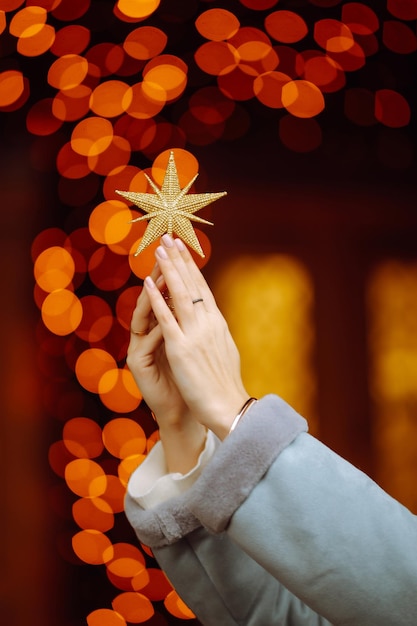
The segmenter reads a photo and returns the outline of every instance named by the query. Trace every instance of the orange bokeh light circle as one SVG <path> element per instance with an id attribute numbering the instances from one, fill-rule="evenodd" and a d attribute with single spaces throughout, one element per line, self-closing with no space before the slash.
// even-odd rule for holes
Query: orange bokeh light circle
<path id="1" fill-rule="evenodd" d="M 106 474 L 100 464 L 90 459 L 80 458 L 68 463 L 65 469 L 65 479 L 68 486 L 75 494 L 84 497 L 97 497 L 101 495 L 105 492 L 107 484 Z"/>
<path id="2" fill-rule="evenodd" d="M 195 22 L 195 26 L 200 34 L 207 39 L 213 41 L 223 41 L 232 37 L 239 30 L 240 22 L 233 12 L 219 8 L 214 8 L 206 11 L 199 15 Z"/>
<path id="3" fill-rule="evenodd" d="M 44 291 L 49 293 L 57 289 L 64 289 L 70 284 L 73 278 L 75 270 L 75 264 L 72 256 L 65 248 L 58 246 L 52 246 L 41 252 L 37 258 L 34 265 L 34 275 L 37 283 Z"/>
<path id="4" fill-rule="evenodd" d="M 74 332 L 80 323 L 82 318 L 82 306 L 78 297 L 71 291 L 67 289 L 56 289 L 47 295 L 42 304 L 41 311 L 42 319 L 46 327 L 52 332 L 57 335 L 65 336 Z"/>
<path id="5" fill-rule="evenodd" d="M 88 71 L 88 62 L 86 58 L 76 54 L 67 54 L 60 57 L 50 66 L 47 77 L 48 82 L 51 86 L 64 91 L 79 86 L 83 81 L 87 75 Z"/>
<path id="6" fill-rule="evenodd" d="M 110 332 L 112 328 L 114 319 L 111 308 L 105 299 L 95 295 L 88 295 L 81 298 L 81 302 L 83 309 L 83 314 L 81 322 L 75 331 L 76 335 L 90 344 L 95 344 L 105 338 Z"/>
<path id="7" fill-rule="evenodd" d="M 310 118 L 315 116 L 322 112 L 325 106 L 324 98 L 321 91 L 317 86 L 310 82 L 305 80 L 293 80 L 282 86 L 282 101 L 284 106 L 288 112 L 297 117 L 304 118 Z"/>
<path id="8" fill-rule="evenodd" d="M 271 37 L 277 41 L 284 43 L 294 43 L 303 39 L 308 34 L 308 28 L 306 23 L 303 18 L 293 11 L 283 10 L 279 10 L 268 15 L 265 19 L 265 29 Z"/>
<path id="9" fill-rule="evenodd" d="M 91 94 L 90 101 L 90 108 L 94 114 L 107 118 L 113 118 L 123 114 L 130 105 L 133 97 L 130 87 L 125 82 L 118 80 L 108 80 L 98 85 Z"/>
<path id="10" fill-rule="evenodd" d="M 124 413 L 133 411 L 138 407 L 142 399 L 142 395 L 137 386 L 130 370 L 126 369 L 120 369 L 116 367 L 105 372 L 100 378 L 98 385 L 98 392 L 101 400 L 104 405 L 111 410 L 118 413 Z"/>
<path id="11" fill-rule="evenodd" d="M 71 419 L 65 423 L 63 430 L 63 441 L 68 451 L 76 457 L 83 458 L 94 458 L 99 456 L 103 452 L 102 432 L 100 426 L 92 419 L 84 417 L 79 417 Z"/>
<path id="12" fill-rule="evenodd" d="M 42 6 L 30 6 L 22 9 L 15 14 L 12 18 L 9 25 L 9 33 L 18 38 L 22 38 L 31 37 L 36 34 L 41 30 L 47 19 L 47 12 Z"/>
<path id="13" fill-rule="evenodd" d="M 72 505 L 72 513 L 74 520 L 81 529 L 93 529 L 104 533 L 113 528 L 115 522 L 114 513 L 110 505 L 98 496 L 93 498 L 80 498 Z"/>
<path id="14" fill-rule="evenodd" d="M 118 10 L 125 15 L 130 18 L 134 18 L 143 19 L 148 17 L 157 10 L 161 0 L 140 0 L 138 3 L 138 0 L 118 0 L 116 5 Z"/>
<path id="15" fill-rule="evenodd" d="M 145 622 L 152 618 L 155 612 L 152 602 L 147 597 L 140 593 L 132 591 L 133 592 L 125 592 L 120 594 L 113 599 L 112 604 L 113 609 L 125 618 L 128 623 L 140 623 Z"/>
<path id="16" fill-rule="evenodd" d="M 123 44 L 123 47 L 126 53 L 132 57 L 141 60 L 147 60 L 160 54 L 164 49 L 167 43 L 168 39 L 167 35 L 160 29 L 152 26 L 142 26 L 130 32 L 127 36 Z"/>
<path id="17" fill-rule="evenodd" d="M 97 609 L 91 612 L 87 617 L 87 626 L 127 626 L 126 620 L 117 612 L 110 609 L 103 608 L 101 609 Z"/>
<path id="18" fill-rule="evenodd" d="M 94 393 L 98 393 L 99 384 L 101 376 L 106 372 L 116 367 L 116 362 L 113 356 L 103 349 L 95 348 L 90 348 L 80 354 L 76 362 L 75 369 L 75 373 L 80 384 L 87 390 Z"/>
<path id="19" fill-rule="evenodd" d="M 145 453 L 147 440 L 144 430 L 137 422 L 132 419 L 120 417 L 112 420 L 104 426 L 102 437 L 106 449 L 115 457 L 122 459 L 133 454 L 141 454 Z"/>
<path id="20" fill-rule="evenodd" d="M 18 100 L 24 91 L 24 78 L 22 72 L 18 70 L 8 70 L 0 73 L 0 106 L 9 106 Z"/>
<path id="21" fill-rule="evenodd" d="M 127 208 L 125 203 L 117 200 L 109 200 L 101 203 L 93 209 L 90 215 L 89 222 L 89 230 L 93 239 L 101 243 L 111 244 L 124 240 L 133 228 L 131 223 L 132 216 L 131 210 Z"/>
<path id="22" fill-rule="evenodd" d="M 155 255 L 156 249 L 159 244 L 159 240 L 156 241 L 147 246 L 137 257 L 135 254 L 141 242 L 141 237 L 133 243 L 131 247 L 129 256 L 128 258 L 131 271 L 139 278 L 143 279 L 150 274 L 156 262 Z"/>
<path id="23" fill-rule="evenodd" d="M 91 529 L 86 529 L 75 534 L 72 539 L 72 546 L 75 553 L 80 559 L 86 563 L 94 565 L 99 565 L 104 564 L 113 557 L 113 547 L 109 538 L 103 533 L 97 530 Z"/>
<path id="24" fill-rule="evenodd" d="M 95 156 L 105 151 L 111 144 L 113 137 L 113 127 L 110 121 L 101 117 L 89 117 L 80 121 L 74 129 L 71 138 L 71 147 L 77 153 L 83 156 Z"/>
<path id="25" fill-rule="evenodd" d="M 17 42 L 17 52 L 23 56 L 32 57 L 40 56 L 49 50 L 53 44 L 55 39 L 55 31 L 54 27 L 48 24 L 42 24 L 40 25 L 35 25 L 29 28 L 25 31 L 25 35 L 20 37 Z"/>

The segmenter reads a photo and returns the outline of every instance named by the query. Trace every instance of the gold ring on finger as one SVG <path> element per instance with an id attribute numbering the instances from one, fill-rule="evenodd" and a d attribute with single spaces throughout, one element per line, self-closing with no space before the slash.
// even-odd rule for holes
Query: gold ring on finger
<path id="1" fill-rule="evenodd" d="M 141 331 L 137 331 L 132 328 L 130 329 L 131 333 L 138 336 L 144 336 L 148 334 L 148 330 Z"/>

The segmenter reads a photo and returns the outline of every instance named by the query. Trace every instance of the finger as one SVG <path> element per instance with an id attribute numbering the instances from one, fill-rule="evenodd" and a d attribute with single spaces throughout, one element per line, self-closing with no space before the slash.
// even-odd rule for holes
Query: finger
<path id="1" fill-rule="evenodd" d="M 145 289 L 142 290 L 138 297 L 135 308 L 132 315 L 131 324 L 131 338 L 134 337 L 138 338 L 145 336 L 154 325 L 153 322 L 152 310 L 148 295 Z M 151 276 L 158 286 L 162 289 L 165 283 L 158 265 L 157 262 L 152 269 Z"/>
<path id="2" fill-rule="evenodd" d="M 205 304 L 200 301 L 200 297 L 193 282 L 188 278 L 185 264 L 178 250 L 171 239 L 169 245 L 162 245 L 157 248 L 156 252 L 156 256 L 171 296 L 176 316 L 182 329 L 190 328 L 190 325 L 195 323 L 198 314 L 193 310 L 194 306 L 193 301 L 199 302 L 201 308 Z"/>
<path id="3" fill-rule="evenodd" d="M 163 342 L 163 337 L 161 328 L 159 324 L 156 324 L 146 335 L 138 338 L 131 337 L 131 339 L 127 351 L 128 358 L 132 362 L 138 362 L 138 360 L 145 358 L 149 364 L 149 356 L 154 354 L 159 347 Z"/>
<path id="4" fill-rule="evenodd" d="M 190 274 L 189 269 L 180 251 L 179 247 L 171 237 L 165 234 L 161 239 L 163 247 L 167 253 L 169 258 L 178 272 L 188 290 L 192 300 L 199 297 L 199 294 L 195 282 Z"/>
<path id="5" fill-rule="evenodd" d="M 165 338 L 178 339 L 182 334 L 181 330 L 176 319 L 169 308 L 166 301 L 155 283 L 151 277 L 147 276 L 145 279 L 144 284 L 153 313 L 160 327 L 162 335 Z"/>
<path id="6" fill-rule="evenodd" d="M 170 259 L 176 268 L 189 291 L 189 296 L 193 305 L 198 305 L 196 308 L 196 316 L 202 311 L 219 312 L 213 295 L 208 285 L 190 253 L 180 238 L 174 240 L 167 235 L 163 235 L 161 241 Z"/>
<path id="7" fill-rule="evenodd" d="M 184 262 L 186 269 L 187 275 L 195 286 L 195 290 L 204 301 L 205 307 L 208 310 L 217 310 L 217 305 L 214 297 L 204 277 L 195 262 L 191 254 L 181 239 L 177 238 L 174 242 Z"/>

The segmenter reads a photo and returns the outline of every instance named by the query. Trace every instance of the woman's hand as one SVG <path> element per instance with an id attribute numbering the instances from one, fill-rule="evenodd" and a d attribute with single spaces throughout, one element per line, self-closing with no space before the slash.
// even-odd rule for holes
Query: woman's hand
<path id="1" fill-rule="evenodd" d="M 239 354 L 226 323 L 217 306 L 212 293 L 189 252 L 181 240 L 164 235 L 162 241 L 156 252 L 157 262 L 166 285 L 169 290 L 175 310 L 175 318 L 169 309 L 153 277 L 147 277 L 144 284 L 149 301 L 158 324 L 152 332 L 158 334 L 158 342 L 163 336 L 164 344 L 164 354 L 170 366 L 170 375 L 183 400 L 196 420 L 213 431 L 218 436 L 223 439 L 228 433 L 234 418 L 249 396 L 244 387 L 241 379 Z"/>
<path id="2" fill-rule="evenodd" d="M 160 326 L 155 322 L 146 288 L 144 288 L 138 298 L 131 322 L 131 337 L 126 360 L 145 401 L 156 417 L 160 431 L 160 435 L 165 451 L 168 471 L 186 473 L 194 466 L 204 445 L 205 437 L 205 429 L 193 419 L 189 409 L 178 389 L 165 353 L 165 347 Z M 152 280 L 156 282 L 158 294 L 165 285 L 157 265 L 152 272 Z"/>

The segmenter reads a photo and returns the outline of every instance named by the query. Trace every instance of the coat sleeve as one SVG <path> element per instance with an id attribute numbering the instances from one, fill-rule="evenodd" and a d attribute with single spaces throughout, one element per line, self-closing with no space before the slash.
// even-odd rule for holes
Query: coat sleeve
<path id="1" fill-rule="evenodd" d="M 125 513 L 141 541 L 152 547 L 155 557 L 177 591 L 204 626 L 277 626 L 283 624 L 287 626 L 328 626 L 329 622 L 317 614 L 291 593 L 224 533 L 216 534 L 206 530 L 188 508 L 189 492 L 179 494 L 146 510 L 140 504 L 143 500 L 134 497 L 135 490 L 129 485 L 125 501 Z M 253 487 L 260 479 L 278 453 L 301 432 L 306 431 L 306 422 L 282 402 L 281 413 L 271 426 L 270 437 L 261 437 L 256 445 L 254 435 L 258 432 L 265 431 L 277 408 L 262 400 L 255 421 L 248 422 L 234 434 L 225 447 L 244 460 L 242 471 L 234 476 L 239 482 L 231 500 L 235 506 L 242 502 Z M 142 472 L 140 467 L 135 479 L 136 490 L 141 481 Z M 222 480 L 232 476 L 230 470 Z M 220 492 L 224 488 L 219 481 Z"/>
<path id="2" fill-rule="evenodd" d="M 412 513 L 385 493 L 369 478 L 305 432 L 300 417 L 277 396 L 267 396 L 245 415 L 238 427 L 222 444 L 182 502 L 163 503 L 170 511 L 146 513 L 158 519 L 158 537 L 153 550 L 175 587 L 197 614 L 204 608 L 209 613 L 202 613 L 202 624 L 254 626 L 258 624 L 299 626 L 330 623 L 340 626 L 409 626 L 417 622 L 417 519 Z M 174 518 L 176 523 L 175 533 L 166 533 L 165 525 Z M 227 606 L 221 618 L 209 619 L 222 604 Z M 242 613 L 236 612 L 234 603 L 241 604 Z M 142 531 L 140 522 L 136 528 L 140 538 Z M 228 555 L 223 566 L 222 549 Z M 204 574 L 205 588 L 199 588 Z M 232 612 L 232 622 L 224 616 Z"/>
<path id="3" fill-rule="evenodd" d="M 154 549 L 154 554 L 158 562 L 183 600 L 193 611 L 204 626 L 304 626 L 330 626 L 329 622 L 312 610 L 290 592 L 269 573 L 234 543 L 225 533 L 213 535 L 203 528 L 199 528 L 173 544 Z"/>
<path id="4" fill-rule="evenodd" d="M 210 532 L 218 532 L 223 526 L 228 537 L 313 610 L 338 626 L 409 626 L 417 623 L 417 517 L 387 494 L 367 476 L 352 466 L 307 433 L 302 433 L 277 457 L 266 474 L 240 505 L 222 516 L 216 516 L 216 498 L 215 475 L 205 475 L 201 494 L 195 491 L 189 506 L 191 511 Z"/>

